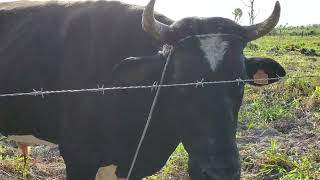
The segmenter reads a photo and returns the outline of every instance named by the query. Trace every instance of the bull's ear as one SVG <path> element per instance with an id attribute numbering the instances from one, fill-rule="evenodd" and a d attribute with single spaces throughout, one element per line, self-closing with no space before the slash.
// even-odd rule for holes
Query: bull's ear
<path id="1" fill-rule="evenodd" d="M 159 78 L 161 74 L 161 69 L 163 68 L 164 62 L 160 55 L 154 55 L 156 56 L 140 57 L 133 57 L 127 58 L 123 60 L 113 68 L 113 84 L 122 85 L 150 85 L 151 82 L 151 84 Z"/>
<path id="2" fill-rule="evenodd" d="M 247 58 L 245 61 L 247 75 L 249 79 L 253 79 L 255 81 L 248 82 L 249 84 L 257 86 L 262 86 L 270 84 L 275 82 L 279 80 L 278 79 L 270 80 L 262 80 L 260 79 L 272 78 L 283 77 L 287 74 L 286 73 L 284 69 L 279 63 L 274 60 L 269 58 L 254 57 L 252 58 Z"/>

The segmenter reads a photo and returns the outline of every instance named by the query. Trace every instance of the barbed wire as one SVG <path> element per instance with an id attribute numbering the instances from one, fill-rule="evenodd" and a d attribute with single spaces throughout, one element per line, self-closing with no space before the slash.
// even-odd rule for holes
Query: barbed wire
<path id="1" fill-rule="evenodd" d="M 156 80 L 152 85 L 144 85 L 116 87 L 105 87 L 105 85 L 97 85 L 97 88 L 82 89 L 52 90 L 44 91 L 43 87 L 39 90 L 33 89 L 33 91 L 31 92 L 13 93 L 4 94 L 0 94 L 0 97 L 6 97 L 27 96 L 41 96 L 43 99 L 45 95 L 56 94 L 80 93 L 86 92 L 90 92 L 94 93 L 101 92 L 103 95 L 107 91 L 121 90 L 140 89 L 151 89 L 152 91 L 158 89 L 159 87 L 164 88 L 174 87 L 178 87 L 195 86 L 196 88 L 200 87 L 204 87 L 206 85 L 220 84 L 235 83 L 245 83 L 259 81 L 281 80 L 292 79 L 313 78 L 319 78 L 320 80 L 320 75 L 306 75 L 308 76 L 304 76 L 282 77 L 269 78 L 255 79 L 243 79 L 239 78 L 234 80 L 214 81 L 205 81 L 204 79 L 196 81 L 196 82 L 185 83 L 169 84 L 160 84 L 160 86 Z"/>

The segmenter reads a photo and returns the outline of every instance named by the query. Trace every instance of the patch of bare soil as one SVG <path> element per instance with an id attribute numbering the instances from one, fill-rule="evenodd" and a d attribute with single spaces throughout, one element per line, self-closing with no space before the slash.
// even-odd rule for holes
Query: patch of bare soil
<path id="1" fill-rule="evenodd" d="M 60 155 L 58 148 L 58 147 L 53 148 L 46 146 L 37 146 L 32 149 L 32 151 L 31 156 L 33 160 L 33 165 L 31 166 L 30 175 L 31 179 L 48 180 L 59 179 L 66 179 L 66 175 L 65 166 L 63 159 Z"/>
<path id="2" fill-rule="evenodd" d="M 240 152 L 242 159 L 246 162 L 251 162 L 247 164 L 243 163 L 243 176 L 247 179 L 279 179 L 280 174 L 274 173 L 269 173 L 271 174 L 261 176 L 258 165 L 259 158 L 263 157 L 271 146 L 271 140 L 275 140 L 277 143 L 277 151 L 282 152 L 288 156 L 299 156 L 306 155 L 313 160 L 320 166 L 320 121 L 315 119 L 310 119 L 306 117 L 296 120 L 280 120 L 272 122 L 268 128 L 241 130 L 238 136 L 238 141 Z M 308 177 L 311 179 L 320 179 L 320 177 Z M 286 169 L 287 164 L 279 165 L 282 166 Z M 288 166 L 287 169 L 291 169 Z"/>

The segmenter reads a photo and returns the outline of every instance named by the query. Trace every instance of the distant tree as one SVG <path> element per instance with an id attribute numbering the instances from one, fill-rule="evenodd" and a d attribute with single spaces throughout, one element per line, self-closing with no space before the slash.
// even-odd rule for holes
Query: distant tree
<path id="1" fill-rule="evenodd" d="M 234 16 L 234 21 L 238 23 L 238 21 L 239 23 L 241 18 L 243 14 L 243 13 L 242 9 L 238 8 L 236 8 L 232 13 Z"/>
<path id="2" fill-rule="evenodd" d="M 243 4 L 249 8 L 248 14 L 249 16 L 249 24 L 254 24 L 254 21 L 258 14 L 258 13 L 255 12 L 254 4 L 255 0 L 246 0 L 249 2 L 247 3 L 243 0 L 241 0 Z"/>

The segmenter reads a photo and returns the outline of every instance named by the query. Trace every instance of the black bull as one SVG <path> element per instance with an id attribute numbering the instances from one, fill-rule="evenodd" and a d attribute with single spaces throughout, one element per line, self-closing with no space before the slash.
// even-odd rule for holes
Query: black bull
<path id="1" fill-rule="evenodd" d="M 167 55 L 166 46 L 159 52 L 163 44 L 173 45 L 174 50 L 164 84 L 194 82 L 202 79 L 212 81 L 284 76 L 285 72 L 281 65 L 269 58 L 244 58 L 243 49 L 248 42 L 263 36 L 272 30 L 279 20 L 281 5 L 277 2 L 272 15 L 262 23 L 245 27 L 223 18 L 186 18 L 176 22 L 158 14 L 154 15 L 153 8 L 155 1 L 151 0 L 143 14 L 143 8 L 116 2 L 89 2 L 66 5 L 51 3 L 43 4 L 27 2 L 4 3 L 0 5 L 0 93 L 29 92 L 33 89 L 73 89 L 94 87 L 98 84 L 109 86 L 149 85 L 159 80 Z M 155 93 L 149 89 L 108 91 L 105 95 L 98 94 L 70 94 L 45 96 L 45 98 L 27 97 L 0 98 L 0 132 L 6 135 L 32 135 L 58 145 L 66 164 L 68 179 L 94 179 L 98 168 L 113 164 L 117 166 L 117 177 L 126 177 Z M 182 141 L 189 155 L 189 172 L 191 179 L 240 179 L 240 165 L 235 136 L 239 109 L 242 102 L 244 83 L 229 83 L 206 86 L 202 88 L 186 87 L 175 87 L 163 89 L 131 178 L 139 179 L 157 172 L 164 164 L 177 145 Z M 269 84 L 276 81 L 257 81 L 249 83 L 258 86 Z"/>

